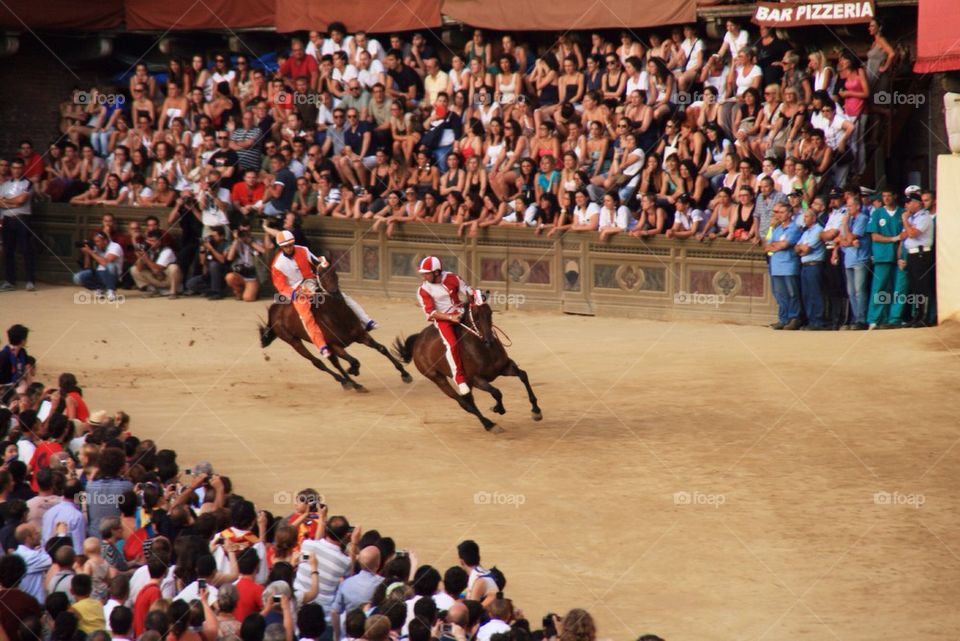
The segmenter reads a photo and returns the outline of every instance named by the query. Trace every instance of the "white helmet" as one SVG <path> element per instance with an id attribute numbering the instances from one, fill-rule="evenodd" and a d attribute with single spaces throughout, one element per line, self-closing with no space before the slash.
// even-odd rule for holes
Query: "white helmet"
<path id="1" fill-rule="evenodd" d="M 288 230 L 281 230 L 277 236 L 277 244 L 282 247 L 288 245 L 293 244 L 295 240 L 293 233 Z"/>
<path id="2" fill-rule="evenodd" d="M 430 273 L 442 270 L 440 259 L 434 256 L 428 256 L 423 258 L 418 269 L 420 273 Z"/>

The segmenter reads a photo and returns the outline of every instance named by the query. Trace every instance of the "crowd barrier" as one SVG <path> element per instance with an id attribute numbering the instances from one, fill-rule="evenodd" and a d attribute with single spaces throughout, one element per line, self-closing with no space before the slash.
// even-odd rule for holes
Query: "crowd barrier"
<path id="1" fill-rule="evenodd" d="M 756 246 L 723 240 L 703 241 L 659 238 L 647 241 L 620 235 L 601 243 L 597 233 L 569 232 L 555 239 L 534 235 L 530 229 L 488 228 L 474 238 L 458 238 L 455 226 L 417 223 L 402 224 L 389 240 L 383 230 L 371 234 L 371 222 L 310 217 L 303 226 L 312 247 L 322 249 L 335 264 L 343 287 L 350 292 L 412 301 L 420 280 L 416 266 L 424 255 L 439 255 L 446 268 L 458 272 L 473 285 L 489 291 L 489 301 L 495 309 L 538 310 L 587 315 L 623 316 L 667 320 L 688 318 L 764 325 L 776 319 L 776 306 L 771 294 L 765 254 Z M 106 211 L 114 214 L 124 229 L 127 220 L 141 220 L 152 211 L 164 221 L 168 210 L 121 207 L 72 206 L 61 204 L 47 204 L 37 207 L 32 221 L 41 245 L 38 266 L 41 281 L 66 282 L 77 267 L 76 241 L 89 237 Z"/>

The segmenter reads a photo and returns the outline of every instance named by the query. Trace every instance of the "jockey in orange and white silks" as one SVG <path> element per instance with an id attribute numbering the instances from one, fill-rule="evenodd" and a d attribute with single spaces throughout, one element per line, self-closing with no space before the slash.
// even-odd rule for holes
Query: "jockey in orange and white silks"
<path id="1" fill-rule="evenodd" d="M 305 280 L 315 278 L 314 266 L 319 264 L 325 268 L 327 260 L 323 257 L 317 258 L 307 247 L 296 245 L 293 234 L 285 229 L 277 235 L 277 243 L 280 248 L 271 265 L 271 276 L 276 292 L 292 303 L 311 340 L 325 358 L 331 356 L 323 333 L 312 313 L 313 297 L 307 292 L 299 291 Z M 361 321 L 369 332 L 378 326 L 351 297 L 343 293 L 344 300 Z"/>
<path id="2" fill-rule="evenodd" d="M 443 271 L 439 258 L 428 256 L 421 261 L 419 271 L 423 279 L 417 293 L 419 302 L 428 320 L 436 325 L 446 349 L 446 356 L 455 380 L 458 393 L 462 395 L 469 394 L 470 390 L 465 377 L 459 352 L 454 325 L 459 324 L 460 318 L 464 311 L 464 306 L 469 303 L 474 291 L 456 273 Z"/>

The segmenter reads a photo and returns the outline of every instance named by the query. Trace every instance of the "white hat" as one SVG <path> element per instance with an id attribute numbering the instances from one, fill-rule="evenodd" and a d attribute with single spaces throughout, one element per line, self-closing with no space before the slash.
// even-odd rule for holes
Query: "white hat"
<path id="1" fill-rule="evenodd" d="M 904 189 L 904 195 L 907 196 L 914 192 L 921 192 L 922 188 L 917 185 L 910 185 Z"/>
<path id="2" fill-rule="evenodd" d="M 286 230 L 281 230 L 277 236 L 277 242 L 280 247 L 288 245 L 295 243 L 294 235 L 290 231 Z"/>

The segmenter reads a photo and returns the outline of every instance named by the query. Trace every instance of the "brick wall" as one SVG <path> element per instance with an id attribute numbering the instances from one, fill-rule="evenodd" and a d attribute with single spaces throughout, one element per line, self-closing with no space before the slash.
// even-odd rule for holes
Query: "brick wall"
<path id="1" fill-rule="evenodd" d="M 72 86 L 90 87 L 97 82 L 96 70 L 76 68 L 69 69 L 38 41 L 29 35 L 22 35 L 18 54 L 0 59 L 0 85 L 5 89 L 0 105 L 0 154 L 8 156 L 14 152 L 17 144 L 21 138 L 29 138 L 41 153 L 60 136 L 58 110 L 60 102 L 69 97 Z M 67 59 L 66 53 L 58 50 L 64 47 L 51 45 L 58 57 Z"/>

